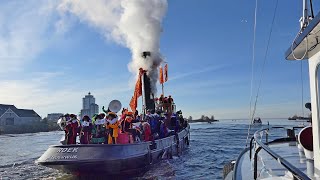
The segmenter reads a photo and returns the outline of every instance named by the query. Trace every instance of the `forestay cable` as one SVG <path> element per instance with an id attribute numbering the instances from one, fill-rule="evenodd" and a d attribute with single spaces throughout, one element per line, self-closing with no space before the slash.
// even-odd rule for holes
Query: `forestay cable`
<path id="1" fill-rule="evenodd" d="M 251 120 L 249 125 L 248 130 L 246 142 L 246 146 L 247 146 L 250 134 L 251 125 L 252 125 L 256 109 L 256 107 L 260 91 L 263 78 L 264 74 L 265 67 L 268 53 L 269 52 L 269 48 L 271 37 L 273 31 L 273 27 L 275 20 L 277 10 L 278 6 L 278 0 L 277 0 L 275 5 L 273 17 L 270 30 L 269 33 L 268 42 L 267 40 L 267 45 L 264 57 L 263 65 L 262 66 L 262 70 L 260 76 L 257 93 L 255 97 L 255 103 L 254 101 L 253 111 L 252 108 L 252 101 L 253 77 L 252 77 L 251 88 L 250 107 L 250 120 Z M 256 31 L 256 19 L 257 5 L 257 1 L 259 0 L 256 0 L 255 19 L 254 31 L 255 29 Z M 254 42 L 255 40 L 256 32 L 254 32 Z M 255 47 L 254 45 L 253 47 L 253 51 L 255 51 Z M 253 76 L 253 65 L 252 66 L 252 74 Z M 253 56 L 253 63 L 254 63 L 255 56 L 254 58 Z M 255 43 L 253 44 L 255 45 Z"/>
<path id="2" fill-rule="evenodd" d="M 256 23 L 257 17 L 257 12 L 258 0 L 256 0 L 255 5 L 254 18 L 253 35 L 253 43 L 252 47 L 253 47 L 252 53 L 252 57 L 251 72 L 251 84 L 250 101 L 249 118 L 250 119 L 251 117 L 252 107 L 252 103 L 253 87 L 254 70 L 255 56 L 255 50 L 256 34 L 256 27 L 257 21 Z M 251 121 L 248 128 L 246 143 L 246 147 L 247 145 L 247 144 L 250 132 L 251 126 Z"/>
<path id="3" fill-rule="evenodd" d="M 252 48 L 253 46 L 252 55 L 251 74 L 251 83 L 250 100 L 250 104 L 249 115 L 250 113 L 249 117 L 251 117 L 252 103 L 253 87 L 254 72 L 255 56 L 255 51 L 256 35 L 256 27 L 257 21 L 256 23 L 257 17 L 257 12 L 258 0 L 256 0 L 255 8 L 254 19 L 253 36 L 253 41 Z"/>

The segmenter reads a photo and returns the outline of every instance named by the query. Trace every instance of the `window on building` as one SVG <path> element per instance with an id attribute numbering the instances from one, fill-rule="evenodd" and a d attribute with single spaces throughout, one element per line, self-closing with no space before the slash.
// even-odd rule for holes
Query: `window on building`
<path id="1" fill-rule="evenodd" d="M 6 118 L 5 125 L 14 125 L 14 118 Z"/>

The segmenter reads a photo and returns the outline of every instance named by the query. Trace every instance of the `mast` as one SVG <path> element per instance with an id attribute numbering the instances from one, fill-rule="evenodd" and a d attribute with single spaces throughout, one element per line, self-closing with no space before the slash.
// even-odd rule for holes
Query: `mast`
<path id="1" fill-rule="evenodd" d="M 142 110 L 141 114 L 142 112 L 144 116 L 146 112 L 146 109 L 145 106 L 146 108 L 145 104 L 146 106 L 145 95 L 145 90 L 144 86 L 145 88 L 144 83 L 144 75 L 141 75 L 142 83 Z"/>
<path id="2" fill-rule="evenodd" d="M 301 25 L 301 29 L 303 30 L 308 26 L 309 22 L 308 8 L 307 4 L 307 0 L 303 0 L 303 15 L 300 20 Z"/>

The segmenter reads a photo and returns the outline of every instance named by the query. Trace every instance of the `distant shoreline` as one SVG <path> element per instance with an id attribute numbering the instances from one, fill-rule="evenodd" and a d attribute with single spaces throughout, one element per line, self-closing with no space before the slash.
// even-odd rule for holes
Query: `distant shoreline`
<path id="1" fill-rule="evenodd" d="M 195 120 L 188 120 L 188 123 L 192 123 L 203 122 L 211 123 L 212 122 L 217 122 L 220 120 L 208 120 L 199 119 Z"/>
<path id="2" fill-rule="evenodd" d="M 211 120 L 205 120 L 200 119 L 192 120 L 188 120 L 189 123 L 205 122 L 209 123 L 209 121 L 211 122 L 224 121 L 231 121 L 246 120 L 250 121 L 249 120 L 248 118 L 229 118 L 227 119 Z M 288 118 L 287 118 L 281 117 L 283 118 L 263 118 L 263 120 L 288 120 Z"/>
<path id="3" fill-rule="evenodd" d="M 37 122 L 39 123 L 20 125 L 1 126 L 0 127 L 0 135 L 9 134 L 21 134 L 30 133 L 47 132 L 60 130 L 59 126 L 54 122 Z"/>

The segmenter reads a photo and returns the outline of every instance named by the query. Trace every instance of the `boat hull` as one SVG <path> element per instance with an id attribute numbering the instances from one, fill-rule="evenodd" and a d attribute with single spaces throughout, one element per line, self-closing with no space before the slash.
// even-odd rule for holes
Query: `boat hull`
<path id="1" fill-rule="evenodd" d="M 173 155 L 180 154 L 188 145 L 190 136 L 189 131 L 190 127 L 189 126 L 176 135 L 171 136 L 151 142 L 145 142 L 130 144 L 120 144 L 112 145 L 96 144 L 60 145 L 50 146 L 48 150 L 35 162 L 38 164 L 59 170 L 61 171 L 78 175 L 85 174 L 95 174 L 100 173 L 112 175 L 125 175 L 138 174 L 148 170 L 149 166 Z"/>

